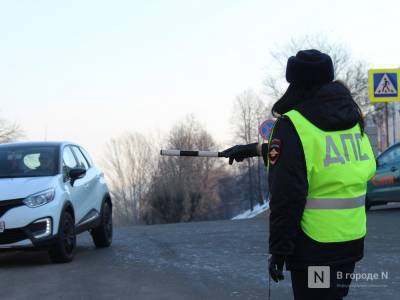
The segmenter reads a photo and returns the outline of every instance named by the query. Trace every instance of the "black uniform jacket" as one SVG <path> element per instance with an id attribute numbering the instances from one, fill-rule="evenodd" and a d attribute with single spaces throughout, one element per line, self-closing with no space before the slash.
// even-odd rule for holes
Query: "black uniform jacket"
<path id="1" fill-rule="evenodd" d="M 338 265 L 358 261 L 363 257 L 364 239 L 345 242 L 331 243 L 320 243 L 310 238 L 302 231 L 300 224 L 306 201 L 308 187 L 305 158 L 300 139 L 291 121 L 287 118 L 282 117 L 277 120 L 272 137 L 278 147 L 278 157 L 273 165 L 269 166 L 270 205 L 271 212 L 270 217 L 270 234 L 269 243 L 270 253 L 286 256 L 286 269 L 302 269 L 310 265 Z M 323 86 L 313 98 L 299 104 L 294 108 L 315 125 L 325 131 L 335 131 L 348 129 L 354 127 L 358 121 L 358 116 L 356 108 L 347 89 L 339 83 L 330 83 Z"/>

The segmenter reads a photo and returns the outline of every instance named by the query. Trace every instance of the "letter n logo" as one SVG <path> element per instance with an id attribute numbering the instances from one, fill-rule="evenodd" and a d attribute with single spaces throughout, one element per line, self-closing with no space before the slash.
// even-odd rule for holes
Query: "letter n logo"
<path id="1" fill-rule="evenodd" d="M 308 269 L 308 288 L 330 288 L 330 267 L 328 266 L 309 266 Z"/>

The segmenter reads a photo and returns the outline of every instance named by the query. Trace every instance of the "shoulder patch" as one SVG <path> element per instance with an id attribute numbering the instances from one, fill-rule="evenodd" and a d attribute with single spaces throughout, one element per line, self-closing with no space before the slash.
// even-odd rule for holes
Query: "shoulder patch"
<path id="1" fill-rule="evenodd" d="M 272 139 L 272 140 L 269 146 L 268 155 L 269 160 L 271 164 L 271 165 L 275 165 L 279 158 L 281 151 L 281 140 L 279 139 Z"/>

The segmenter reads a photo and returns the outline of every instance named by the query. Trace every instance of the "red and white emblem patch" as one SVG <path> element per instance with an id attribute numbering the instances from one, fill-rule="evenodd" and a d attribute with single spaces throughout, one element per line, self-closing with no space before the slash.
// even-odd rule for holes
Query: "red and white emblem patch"
<path id="1" fill-rule="evenodd" d="M 269 146 L 268 157 L 271 164 L 272 165 L 274 165 L 277 161 L 279 158 L 281 151 L 281 140 L 279 139 L 272 139 L 272 140 Z"/>

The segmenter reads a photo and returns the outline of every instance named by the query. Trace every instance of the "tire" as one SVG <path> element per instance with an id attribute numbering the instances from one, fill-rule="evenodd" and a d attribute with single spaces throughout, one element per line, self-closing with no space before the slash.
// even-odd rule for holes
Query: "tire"
<path id="1" fill-rule="evenodd" d="M 69 212 L 64 212 L 61 217 L 60 222 L 59 231 L 57 239 L 54 245 L 48 251 L 51 261 L 55 263 L 66 263 L 72 261 L 75 253 L 76 245 L 76 239 L 75 224 L 74 219 Z"/>
<path id="2" fill-rule="evenodd" d="M 100 225 L 92 229 L 91 233 L 92 237 L 94 243 L 97 248 L 104 248 L 109 247 L 112 243 L 113 232 L 112 215 L 112 208 L 110 204 L 105 201 L 102 206 L 101 212 L 101 216 Z"/>

